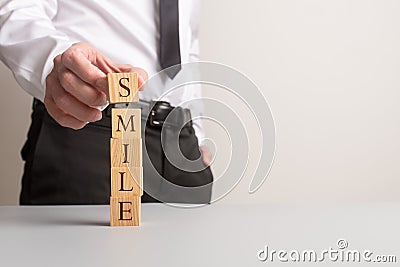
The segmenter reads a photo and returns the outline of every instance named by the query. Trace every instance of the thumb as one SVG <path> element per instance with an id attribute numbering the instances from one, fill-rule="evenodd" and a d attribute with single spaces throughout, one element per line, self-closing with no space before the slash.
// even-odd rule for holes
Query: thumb
<path id="1" fill-rule="evenodd" d="M 130 72 L 134 72 L 138 73 L 138 84 L 139 90 L 143 90 L 143 86 L 148 79 L 148 75 L 146 71 L 144 69 L 136 67 L 134 67 L 128 64 L 116 64 L 117 69 L 118 67 L 119 72 L 126 72 L 126 73 Z"/>

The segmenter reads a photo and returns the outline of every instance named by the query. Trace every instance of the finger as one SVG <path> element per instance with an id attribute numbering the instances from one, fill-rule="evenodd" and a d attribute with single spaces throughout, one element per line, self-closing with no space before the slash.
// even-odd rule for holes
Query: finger
<path id="1" fill-rule="evenodd" d="M 203 163 L 207 166 L 210 166 L 210 162 L 211 163 L 209 155 L 207 155 L 203 153 L 202 156 Z"/>
<path id="2" fill-rule="evenodd" d="M 213 156 L 209 148 L 205 146 L 200 146 L 201 157 L 202 157 L 203 162 L 206 166 L 210 166 L 210 165 L 212 161 Z"/>
<path id="3" fill-rule="evenodd" d="M 75 74 L 64 67 L 61 67 L 58 74 L 59 80 L 62 87 L 69 93 L 81 102 L 89 106 L 95 107 L 104 105 L 107 103 L 107 99 L 106 95 L 87 83 L 83 81 L 77 76 Z"/>
<path id="4" fill-rule="evenodd" d="M 143 90 L 143 86 L 146 81 L 147 81 L 148 77 L 148 76 L 147 72 L 143 69 L 136 67 L 131 66 L 133 65 L 127 64 L 120 64 L 114 63 L 106 57 L 103 56 L 99 58 L 98 59 L 96 63 L 99 68 L 103 71 L 107 73 L 125 73 L 134 72 L 138 73 L 138 84 L 139 90 Z M 100 79 L 97 83 L 96 85 L 103 91 L 103 90 L 107 90 L 108 92 L 108 83 L 106 78 L 104 79 Z"/>
<path id="5" fill-rule="evenodd" d="M 120 72 L 134 72 L 138 73 L 138 82 L 139 90 L 143 90 L 142 88 L 144 84 L 148 79 L 148 75 L 146 71 L 144 69 L 136 67 L 134 67 L 128 64 L 118 64 L 118 69 L 119 67 Z"/>
<path id="6" fill-rule="evenodd" d="M 117 64 L 114 63 L 109 59 L 103 55 L 97 58 L 96 63 L 97 67 L 105 73 L 117 73 L 121 72 L 119 68 L 118 69 Z"/>
<path id="7" fill-rule="evenodd" d="M 56 83 L 52 89 L 52 94 L 53 100 L 57 107 L 66 113 L 76 118 L 77 120 L 85 122 L 92 122 L 100 120 L 102 118 L 102 114 L 98 109 L 90 107 L 81 102 L 74 97 L 62 88 L 60 83 Z"/>
<path id="8" fill-rule="evenodd" d="M 78 76 L 80 79 L 89 84 L 94 85 L 98 79 L 106 77 L 106 74 L 93 64 L 88 58 L 87 52 L 78 48 L 70 49 L 63 53 L 61 57 L 61 61 L 64 66 Z"/>
<path id="9" fill-rule="evenodd" d="M 105 73 L 117 73 L 121 72 L 115 65 L 111 60 L 104 56 L 99 56 L 96 61 L 96 63 L 97 67 Z M 109 99 L 109 95 L 108 80 L 106 75 L 105 77 L 101 77 L 96 81 L 95 86 L 98 90 L 106 94 L 107 98 L 108 99 Z"/>
<path id="10" fill-rule="evenodd" d="M 46 108 L 51 117 L 57 121 L 61 126 L 71 128 L 75 130 L 77 130 L 83 128 L 86 124 L 86 122 L 81 121 L 66 113 L 59 109 L 55 103 L 52 97 L 46 96 L 44 100 Z"/>
<path id="11" fill-rule="evenodd" d="M 130 71 L 132 72 L 137 72 L 138 74 L 138 83 L 139 91 L 142 91 L 143 89 L 143 87 L 146 82 L 148 78 L 148 76 L 147 72 L 143 69 L 135 67 Z"/>

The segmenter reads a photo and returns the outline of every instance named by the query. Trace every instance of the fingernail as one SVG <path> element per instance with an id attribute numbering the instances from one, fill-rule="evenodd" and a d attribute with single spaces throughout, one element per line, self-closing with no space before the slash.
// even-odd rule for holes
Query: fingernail
<path id="1" fill-rule="evenodd" d="M 95 120 L 98 121 L 102 119 L 102 114 L 100 111 L 96 116 Z"/>
<path id="2" fill-rule="evenodd" d="M 106 104 L 95 107 L 100 111 L 103 111 L 109 104 L 108 100 L 107 102 L 106 100 Z"/>
<path id="3" fill-rule="evenodd" d="M 101 92 L 99 93 L 102 93 L 102 97 L 100 101 L 99 102 L 98 107 L 102 107 L 108 104 L 108 101 L 104 93 Z"/>
<path id="4" fill-rule="evenodd" d="M 140 90 L 143 90 L 143 87 L 145 82 L 144 78 L 140 75 L 138 77 L 138 83 Z"/>
<path id="5" fill-rule="evenodd" d="M 100 89 L 106 88 L 107 86 L 107 80 L 105 79 L 106 80 L 102 79 L 98 79 L 95 84 L 96 87 Z"/>

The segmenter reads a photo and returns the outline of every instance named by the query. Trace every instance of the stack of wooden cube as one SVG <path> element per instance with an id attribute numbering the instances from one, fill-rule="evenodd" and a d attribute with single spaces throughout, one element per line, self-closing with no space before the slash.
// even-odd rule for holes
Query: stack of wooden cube
<path id="1" fill-rule="evenodd" d="M 112 137 L 110 143 L 111 165 L 111 186 L 110 209 L 110 226 L 139 226 L 140 222 L 140 217 L 141 197 L 143 193 L 143 178 L 142 155 L 141 126 L 141 109 L 119 108 L 111 108 Z M 110 99 L 110 104 L 138 102 L 138 73 L 108 73 L 108 80 Z"/>

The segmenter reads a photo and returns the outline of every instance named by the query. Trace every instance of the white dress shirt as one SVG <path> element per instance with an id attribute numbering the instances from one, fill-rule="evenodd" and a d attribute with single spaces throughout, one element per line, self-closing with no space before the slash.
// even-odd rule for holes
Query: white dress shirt
<path id="1" fill-rule="evenodd" d="M 53 58 L 67 49 L 76 42 L 86 42 L 96 47 L 106 56 L 117 63 L 128 64 L 145 69 L 150 77 L 161 70 L 158 60 L 159 29 L 158 0 L 55 0 L 0 0 L 0 60 L 10 68 L 21 87 L 34 97 L 43 101 L 45 93 L 45 79 L 53 67 Z M 179 2 L 179 23 L 181 58 L 182 63 L 199 61 L 198 22 L 199 0 L 184 0 Z M 195 90 L 186 88 L 163 99 L 176 106 L 188 100 L 201 97 L 201 89 L 199 85 Z M 146 100 L 158 99 L 163 93 L 162 88 L 143 91 L 139 93 L 140 98 Z M 193 122 L 199 142 L 205 137 L 198 119 Z M 201 116 L 201 110 L 195 113 Z"/>

